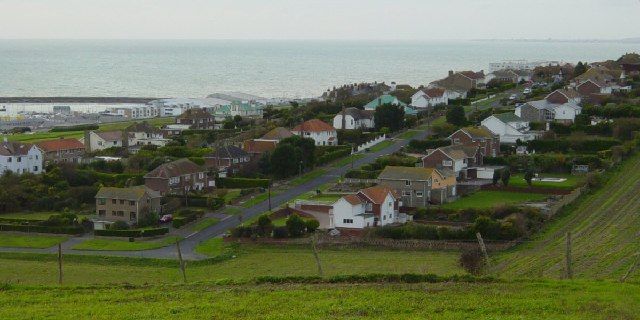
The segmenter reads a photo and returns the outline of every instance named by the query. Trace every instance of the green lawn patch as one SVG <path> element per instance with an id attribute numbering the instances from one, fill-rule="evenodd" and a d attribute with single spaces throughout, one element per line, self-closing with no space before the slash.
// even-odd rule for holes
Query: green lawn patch
<path id="1" fill-rule="evenodd" d="M 69 238 L 62 236 L 51 236 L 29 235 L 10 234 L 2 233 L 0 236 L 0 247 L 27 248 L 49 248 L 66 241 Z"/>
<path id="2" fill-rule="evenodd" d="M 264 192 L 264 193 L 259 194 L 250 199 L 246 200 L 243 204 L 242 202 L 242 207 L 249 208 L 254 206 L 264 201 L 268 200 L 268 192 Z M 273 191 L 272 190 L 271 195 L 272 197 L 276 195 L 278 193 Z"/>
<path id="3" fill-rule="evenodd" d="M 326 169 L 319 168 L 312 171 L 294 179 L 289 183 L 292 186 L 297 186 L 306 183 L 323 175 L 326 173 Z"/>
<path id="4" fill-rule="evenodd" d="M 385 140 L 375 145 L 370 148 L 370 152 L 377 152 L 381 151 L 386 148 L 391 146 L 395 143 L 394 142 L 389 140 Z"/>
<path id="5" fill-rule="evenodd" d="M 352 162 L 364 157 L 364 155 L 362 154 L 352 154 L 352 155 L 337 161 L 333 164 L 333 167 L 340 168 L 338 167 L 350 166 Z"/>
<path id="6" fill-rule="evenodd" d="M 547 198 L 547 196 L 542 194 L 522 193 L 499 191 L 480 191 L 465 197 L 463 197 L 456 201 L 442 205 L 444 208 L 453 209 L 476 208 L 490 208 L 501 205 L 510 205 L 533 201 L 541 201 Z"/>
<path id="7" fill-rule="evenodd" d="M 206 218 L 201 221 L 195 224 L 192 229 L 194 231 L 200 231 L 212 226 L 218 223 L 221 220 L 214 218 Z"/>
<path id="8" fill-rule="evenodd" d="M 195 249 L 197 253 L 211 257 L 215 257 L 221 255 L 224 251 L 225 245 L 222 238 L 211 238 L 199 244 Z"/>
<path id="9" fill-rule="evenodd" d="M 561 182 L 554 182 L 532 181 L 532 187 L 544 188 L 557 189 L 574 189 L 584 180 L 584 176 L 578 176 L 567 174 L 557 174 L 545 173 L 543 174 L 539 174 L 539 178 L 563 178 L 568 180 Z M 509 186 L 525 187 L 529 187 L 524 178 L 524 174 L 513 174 L 509 181 Z"/>
<path id="10" fill-rule="evenodd" d="M 239 189 L 229 189 L 223 198 L 225 202 L 225 204 L 229 204 L 233 201 L 241 196 L 241 190 Z"/>
<path id="11" fill-rule="evenodd" d="M 421 132 L 422 131 L 416 130 L 408 130 L 403 133 L 397 136 L 396 138 L 401 139 L 410 139 Z"/>
<path id="12" fill-rule="evenodd" d="M 137 240 L 134 242 L 130 242 L 125 240 L 99 239 L 93 239 L 85 241 L 76 245 L 71 249 L 80 250 L 112 251 L 135 251 L 156 249 L 159 248 L 174 244 L 182 238 L 178 236 L 171 236 L 157 240 Z"/>

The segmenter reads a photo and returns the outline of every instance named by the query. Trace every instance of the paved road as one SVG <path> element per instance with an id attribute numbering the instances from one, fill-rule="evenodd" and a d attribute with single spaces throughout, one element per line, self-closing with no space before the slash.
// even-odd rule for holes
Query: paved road
<path id="1" fill-rule="evenodd" d="M 184 259 L 197 260 L 207 258 L 195 252 L 195 247 L 202 241 L 223 235 L 227 231 L 243 223 L 235 216 L 231 216 L 208 228 L 188 236 L 180 242 L 181 249 Z M 350 169 L 351 165 L 338 168 L 330 167 L 325 174 L 305 183 L 291 188 L 271 197 L 272 208 L 275 208 L 307 192 L 318 189 L 322 185 L 334 181 L 345 174 Z M 77 243 L 83 241 L 86 236 L 81 238 L 73 238 L 63 244 L 63 251 L 67 253 L 85 255 L 102 255 L 132 257 L 159 258 L 164 259 L 177 259 L 176 249 L 173 245 L 153 250 L 139 251 L 87 251 L 70 249 Z M 408 144 L 409 140 L 396 139 L 394 143 L 381 151 L 364 153 L 364 157 L 358 159 L 353 163 L 355 167 L 374 162 L 376 158 L 395 152 Z M 269 209 L 268 201 L 264 201 L 250 208 L 244 209 L 242 213 L 243 222 L 261 214 Z M 58 248 L 38 249 L 10 248 L 0 248 L 0 252 L 21 252 L 54 253 Z M 424 139 L 428 135 L 428 131 L 421 131 L 412 138 L 415 139 Z"/>

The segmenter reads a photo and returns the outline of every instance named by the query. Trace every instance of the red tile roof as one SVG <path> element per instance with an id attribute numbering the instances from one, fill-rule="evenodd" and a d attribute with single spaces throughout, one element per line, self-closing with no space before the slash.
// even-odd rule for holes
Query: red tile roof
<path id="1" fill-rule="evenodd" d="M 275 141 L 248 140 L 243 143 L 243 148 L 246 152 L 250 153 L 254 153 L 261 154 L 268 151 L 274 151 L 278 143 Z"/>
<path id="2" fill-rule="evenodd" d="M 54 140 L 44 141 L 37 143 L 38 147 L 45 152 L 50 152 L 64 150 L 69 150 L 84 149 L 84 145 L 80 141 L 76 139 L 58 139 Z"/>
<path id="3" fill-rule="evenodd" d="M 311 119 L 297 126 L 291 131 L 296 132 L 318 132 L 335 131 L 335 128 L 334 128 L 330 125 L 318 119 Z"/>
<path id="4" fill-rule="evenodd" d="M 425 90 L 425 94 L 429 97 L 432 98 L 441 97 L 444 95 L 445 91 L 444 89 L 436 88 L 433 88 Z"/>
<path id="5" fill-rule="evenodd" d="M 399 196 L 393 189 L 386 187 L 380 186 L 371 187 L 366 189 L 361 190 L 357 193 L 360 195 L 364 195 L 367 199 L 376 204 L 382 204 L 389 193 L 391 193 L 398 200 Z"/>
<path id="6" fill-rule="evenodd" d="M 358 196 L 354 195 L 348 195 L 343 197 L 346 201 L 353 205 L 355 205 L 362 204 L 363 202 Z"/>
<path id="7" fill-rule="evenodd" d="M 0 142 L 0 155 L 5 156 L 18 156 L 27 155 L 29 151 L 33 146 L 32 144 L 16 142 Z"/>

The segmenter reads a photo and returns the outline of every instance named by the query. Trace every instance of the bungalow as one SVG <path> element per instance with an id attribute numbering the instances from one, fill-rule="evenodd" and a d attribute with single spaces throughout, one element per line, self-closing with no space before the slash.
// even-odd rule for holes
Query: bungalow
<path id="1" fill-rule="evenodd" d="M 204 156 L 205 162 L 205 166 L 208 168 L 218 168 L 218 171 L 223 170 L 229 173 L 236 173 L 241 166 L 251 161 L 250 156 L 244 149 L 231 145 L 229 146 L 222 146 L 210 154 Z"/>
<path id="2" fill-rule="evenodd" d="M 293 136 L 294 134 L 289 130 L 283 127 L 276 127 L 268 132 L 258 140 L 269 141 L 274 141 L 278 142 L 283 139 L 285 139 Z"/>
<path id="3" fill-rule="evenodd" d="M 452 141 L 452 145 L 475 146 L 479 147 L 479 150 L 484 157 L 495 157 L 499 154 L 500 148 L 500 137 L 486 128 L 480 127 L 466 127 L 456 131 L 447 138 Z"/>
<path id="4" fill-rule="evenodd" d="M 480 147 L 476 146 L 456 145 L 451 146 L 443 147 L 433 150 L 427 150 L 427 155 L 422 158 L 422 165 L 426 168 L 444 169 L 452 171 L 457 179 L 467 179 L 467 169 L 471 167 L 482 166 L 483 164 L 483 154 L 479 151 Z"/>
<path id="5" fill-rule="evenodd" d="M 15 142 L 9 142 L 5 137 L 0 145 L 0 174 L 3 174 L 8 171 L 18 174 L 28 173 L 39 174 L 43 172 L 43 155 L 41 150 L 34 145 L 25 143 Z"/>
<path id="6" fill-rule="evenodd" d="M 314 139 L 316 146 L 333 146 L 338 145 L 337 132 L 335 128 L 328 124 L 318 119 L 311 119 L 313 120 L 306 121 L 292 129 L 291 132 L 296 135 L 306 138 Z"/>
<path id="7" fill-rule="evenodd" d="M 375 128 L 374 115 L 374 110 L 363 110 L 356 108 L 350 107 L 352 108 L 345 108 L 333 118 L 333 127 L 337 129 L 354 130 L 359 129 L 366 130 L 370 129 Z"/>
<path id="8" fill-rule="evenodd" d="M 103 132 L 89 131 L 85 131 L 84 136 L 80 141 L 84 144 L 86 152 L 92 152 L 106 149 L 114 147 L 124 147 L 123 131 L 109 131 Z"/>
<path id="9" fill-rule="evenodd" d="M 442 105 L 447 105 L 449 100 L 447 92 L 445 89 L 437 88 L 424 88 L 416 92 L 412 97 L 412 101 L 411 105 L 419 109 L 425 109 L 431 107 Z"/>
<path id="10" fill-rule="evenodd" d="M 501 69 L 503 70 L 498 70 L 488 74 L 486 77 L 486 82 L 488 83 L 492 81 L 511 83 L 517 84 L 518 83 L 531 81 L 532 77 L 532 72 L 529 70 L 505 69 Z"/>
<path id="11" fill-rule="evenodd" d="M 404 206 L 415 207 L 425 207 L 432 203 L 444 203 L 456 194 L 456 180 L 452 173 L 448 175 L 434 168 L 412 167 L 387 166 L 378 177 L 380 185 L 389 187 L 398 193 L 401 197 L 402 202 Z"/>
<path id="12" fill-rule="evenodd" d="M 96 212 L 99 224 L 103 225 L 108 222 L 124 221 L 131 224 L 137 224 L 142 217 L 147 213 L 151 213 L 157 215 L 161 214 L 161 201 L 162 197 L 160 193 L 144 186 L 137 186 L 126 188 L 101 187 L 95 197 L 96 201 Z"/>
<path id="13" fill-rule="evenodd" d="M 494 134 L 499 136 L 500 143 L 509 144 L 515 144 L 517 140 L 524 141 L 529 141 L 535 139 L 535 135 L 529 132 L 530 128 L 528 122 L 513 113 L 504 113 L 500 114 L 495 114 L 488 117 L 481 122 L 482 126 L 486 128 Z"/>
<path id="14" fill-rule="evenodd" d="M 144 177 L 146 186 L 152 190 L 160 192 L 161 195 L 172 194 L 184 194 L 192 190 L 202 190 L 213 185 L 209 180 L 207 174 L 207 170 L 191 161 L 187 159 L 180 159 L 175 161 L 163 164 L 148 173 Z"/>
<path id="15" fill-rule="evenodd" d="M 401 101 L 396 97 L 388 94 L 384 94 L 373 100 L 364 106 L 363 110 L 372 110 L 372 111 L 376 109 L 380 106 L 389 104 L 397 106 L 403 107 L 404 111 L 405 111 L 405 115 L 416 115 L 417 111 L 411 106 Z"/>
<path id="16" fill-rule="evenodd" d="M 51 163 L 81 163 L 85 153 L 85 146 L 77 139 L 67 139 L 62 138 L 54 140 L 44 141 L 37 143 L 37 147 L 42 151 L 44 158 L 44 167 Z"/>
<path id="17" fill-rule="evenodd" d="M 399 195 L 391 188 L 379 186 L 373 187 L 361 190 L 355 194 L 344 196 L 334 203 L 329 213 L 333 220 L 333 224 L 336 228 L 359 229 L 370 227 L 383 226 L 398 223 L 404 223 L 411 218 L 405 214 L 399 212 L 399 208 L 401 204 Z"/>
<path id="18" fill-rule="evenodd" d="M 564 123 L 572 123 L 577 115 L 581 114 L 582 108 L 572 101 L 563 103 L 553 103 L 547 100 L 538 100 L 534 101 L 530 101 L 516 108 L 515 115 L 521 117 L 524 121 L 533 122 L 549 122 L 556 121 Z"/>
<path id="19" fill-rule="evenodd" d="M 466 93 L 474 89 L 481 89 L 485 87 L 486 81 L 484 71 L 477 72 L 471 71 L 465 71 L 459 72 L 449 71 L 448 77 L 430 83 L 429 87 L 442 88 L 446 90 L 459 91 L 464 92 L 466 98 Z"/>

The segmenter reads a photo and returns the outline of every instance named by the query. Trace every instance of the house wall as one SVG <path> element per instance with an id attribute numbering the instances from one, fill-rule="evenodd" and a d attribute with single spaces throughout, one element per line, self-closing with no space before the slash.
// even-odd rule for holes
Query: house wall
<path id="1" fill-rule="evenodd" d="M 198 173 L 186 174 L 175 177 L 178 181 L 172 183 L 170 179 L 156 178 L 145 178 L 145 186 L 151 189 L 159 192 L 163 195 L 170 194 L 176 194 L 180 195 L 184 194 L 185 190 L 191 191 L 192 190 L 203 190 L 209 186 L 207 173 L 203 171 Z"/>
<path id="2" fill-rule="evenodd" d="M 567 103 L 568 101 L 567 97 L 562 94 L 559 92 L 556 91 L 547 96 L 546 100 L 552 103 L 561 104 Z"/>
<path id="3" fill-rule="evenodd" d="M 520 107 L 520 117 L 525 120 L 529 122 L 544 122 L 545 120 L 542 113 L 539 109 L 533 107 L 527 104 L 525 104 Z"/>
<path id="4" fill-rule="evenodd" d="M 346 115 L 345 118 L 346 118 L 345 125 L 346 128 L 342 128 L 342 118 L 343 118 L 341 113 L 339 113 L 334 117 L 333 122 L 333 127 L 337 129 L 341 129 L 352 130 L 356 129 L 357 125 L 355 120 L 354 119 L 351 115 Z"/>
<path id="5" fill-rule="evenodd" d="M 134 201 L 112 198 L 96 198 L 96 213 L 100 220 L 113 221 L 124 221 L 130 223 L 137 223 L 141 217 L 140 214 L 144 212 L 144 208 L 148 208 L 150 212 L 158 214 L 161 213 L 161 198 L 150 198 L 146 193 L 140 200 Z"/>
<path id="6" fill-rule="evenodd" d="M 127 132 L 133 135 L 133 137 L 128 137 L 128 146 L 143 145 L 147 145 L 164 146 L 169 142 L 164 137 L 162 133 L 156 133 L 134 132 Z"/>
<path id="7" fill-rule="evenodd" d="M 47 152 L 44 155 L 44 164 L 45 166 L 51 163 L 81 163 L 85 153 L 85 148 L 80 148 L 82 149 L 77 149 L 59 150 Z"/>
<path id="8" fill-rule="evenodd" d="M 310 132 L 306 131 L 304 133 L 304 137 L 314 139 L 316 146 L 321 146 L 338 145 L 337 134 L 335 130 L 333 131 Z M 301 135 L 299 131 L 293 131 L 291 132 L 297 135 Z M 334 138 L 333 141 L 329 141 L 330 138 Z"/>
<path id="9" fill-rule="evenodd" d="M 587 96 L 594 93 L 601 93 L 601 88 L 594 83 L 590 81 L 587 81 L 577 86 L 576 90 L 582 95 Z"/>
<path id="10" fill-rule="evenodd" d="M 435 150 L 430 154 L 426 156 L 422 159 L 423 167 L 428 168 L 443 168 L 447 169 L 452 170 L 457 174 L 460 170 L 456 171 L 455 161 L 449 157 L 439 150 Z M 452 163 L 449 165 L 444 165 L 444 161 L 449 161 Z"/>
<path id="11" fill-rule="evenodd" d="M 373 227 L 374 223 L 374 219 L 373 216 L 365 216 L 361 214 L 365 212 L 365 208 L 363 204 L 353 205 L 351 204 L 343 198 L 342 198 L 335 203 L 334 203 L 332 211 L 334 221 L 333 224 L 336 228 L 347 228 L 360 229 L 368 227 Z M 345 219 L 353 220 L 353 223 L 345 222 Z"/>
<path id="12" fill-rule="evenodd" d="M 575 120 L 576 115 L 577 115 L 581 114 L 581 110 L 577 110 L 571 107 L 565 105 L 561 105 L 555 109 L 555 120 L 565 123 L 573 123 Z"/>
<path id="13" fill-rule="evenodd" d="M 378 216 L 379 218 L 378 225 L 383 226 L 395 223 L 398 221 L 398 213 L 397 209 L 395 205 L 395 200 L 391 194 L 388 194 L 383 203 L 379 205 L 377 205 L 379 214 Z"/>
<path id="14" fill-rule="evenodd" d="M 91 131 L 85 134 L 85 138 L 84 142 L 86 151 L 90 152 L 95 151 L 102 150 L 113 147 L 123 147 L 123 141 L 107 141 L 103 139 L 93 131 Z M 87 143 L 87 137 L 89 141 Z"/>
<path id="15" fill-rule="evenodd" d="M 401 195 L 401 200 L 404 206 L 415 207 L 424 207 L 429 206 L 431 186 L 431 181 L 427 180 L 414 180 L 409 178 L 410 182 L 410 186 L 405 185 L 407 180 L 395 180 L 379 179 L 381 185 L 387 186 L 394 190 Z"/>
<path id="16" fill-rule="evenodd" d="M 32 146 L 26 155 L 16 156 L 0 156 L 0 173 L 4 173 L 6 171 L 10 171 L 18 174 L 27 173 L 32 173 L 37 174 L 42 173 L 43 169 L 43 155 L 40 149 L 34 146 Z"/>

